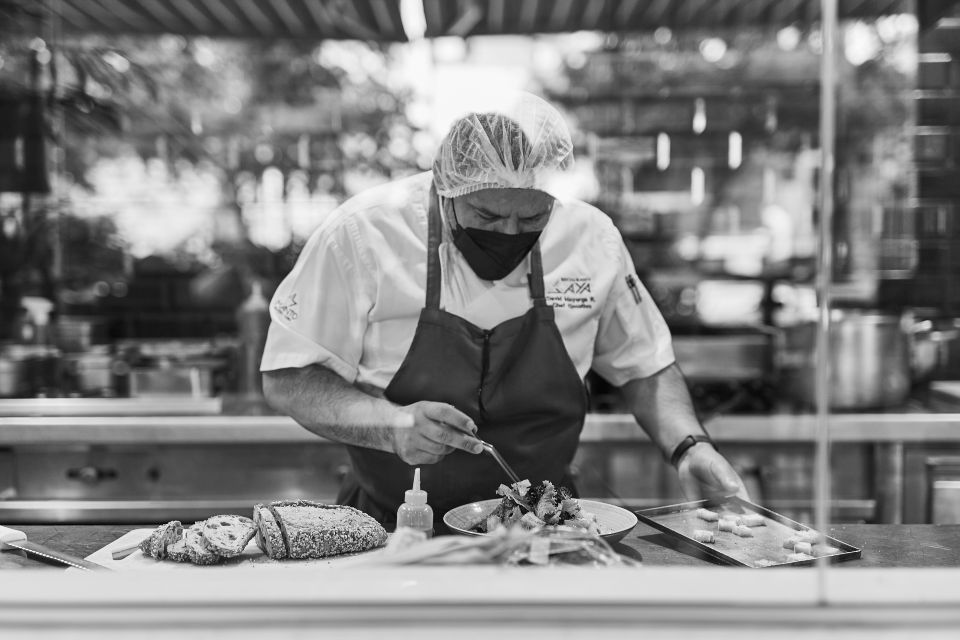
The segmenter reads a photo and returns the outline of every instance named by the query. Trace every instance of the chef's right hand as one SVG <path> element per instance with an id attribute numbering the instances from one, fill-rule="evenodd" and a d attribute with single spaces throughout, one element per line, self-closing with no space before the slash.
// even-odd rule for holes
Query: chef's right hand
<path id="1" fill-rule="evenodd" d="M 396 454 L 405 462 L 411 465 L 432 464 L 437 462 L 457 448 L 475 454 L 483 452 L 481 441 L 475 437 L 477 428 L 471 418 L 451 405 L 445 403 L 426 401 L 420 401 L 402 408 L 412 419 L 405 425 L 400 425 L 393 429 L 393 447 Z"/>

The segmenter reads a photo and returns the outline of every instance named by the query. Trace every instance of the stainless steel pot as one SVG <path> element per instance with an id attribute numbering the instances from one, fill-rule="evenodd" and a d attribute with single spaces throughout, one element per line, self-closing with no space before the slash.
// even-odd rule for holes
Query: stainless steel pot
<path id="1" fill-rule="evenodd" d="M 46 393 L 57 390 L 58 382 L 58 363 L 60 354 L 57 350 L 44 345 L 9 344 L 0 348 L 0 397 L 28 397 L 38 393 Z"/>
<path id="2" fill-rule="evenodd" d="M 72 374 L 75 390 L 84 394 L 93 394 L 105 396 L 113 396 L 115 391 L 114 376 L 115 357 L 110 353 L 108 346 L 96 346 L 84 353 L 65 355 L 63 359 L 67 369 Z"/>
<path id="3" fill-rule="evenodd" d="M 832 311 L 829 332 L 828 366 L 830 371 L 829 403 L 830 409 L 841 410 L 870 409 L 897 406 L 905 401 L 911 389 L 911 340 L 913 324 L 912 317 L 866 310 L 846 309 Z M 815 405 L 815 368 L 817 323 L 812 322 L 785 328 L 782 356 L 780 362 L 782 392 L 800 404 L 810 407 Z"/>
<path id="4" fill-rule="evenodd" d="M 924 320 L 914 326 L 911 335 L 911 372 L 914 383 L 923 383 L 929 381 L 937 369 L 947 363 L 949 343 L 960 335 L 960 330 L 955 319 L 949 327 L 936 326 L 932 320 Z"/>
<path id="5" fill-rule="evenodd" d="M 57 346 L 66 353 L 81 353 L 89 351 L 93 345 L 106 341 L 105 331 L 106 325 L 105 319 L 97 316 L 61 316 L 54 325 L 54 334 Z"/>
<path id="6" fill-rule="evenodd" d="M 25 384 L 25 361 L 12 358 L 0 352 L 0 398 L 15 397 L 23 394 Z"/>

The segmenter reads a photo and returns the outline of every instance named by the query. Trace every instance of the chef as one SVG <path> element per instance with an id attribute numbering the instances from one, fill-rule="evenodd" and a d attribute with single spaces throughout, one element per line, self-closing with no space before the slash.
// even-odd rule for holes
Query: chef
<path id="1" fill-rule="evenodd" d="M 455 121 L 439 147 L 431 171 L 370 189 L 346 201 L 319 225 L 270 303 L 271 323 L 262 364 L 264 393 L 271 405 L 317 435 L 345 444 L 353 467 L 337 498 L 390 525 L 418 466 L 436 516 L 460 504 L 493 497 L 500 482 L 510 482 L 491 457 L 482 452 L 481 441 L 492 443 L 522 478 L 571 487 L 568 472 L 589 405 L 584 378 L 590 368 L 621 390 L 634 417 L 677 470 L 682 488 L 690 499 L 710 494 L 745 493 L 738 475 L 718 452 L 696 418 L 682 374 L 675 363 L 668 327 L 639 279 L 619 232 L 604 213 L 583 202 L 563 196 L 560 188 L 573 163 L 573 143 L 562 115 L 544 100 L 525 92 L 500 109 L 467 114 Z"/>

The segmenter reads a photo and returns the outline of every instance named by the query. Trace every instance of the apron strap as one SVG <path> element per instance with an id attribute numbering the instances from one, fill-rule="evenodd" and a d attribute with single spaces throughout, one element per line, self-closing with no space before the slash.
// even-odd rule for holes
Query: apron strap
<path id="1" fill-rule="evenodd" d="M 531 270 L 528 276 L 528 285 L 532 302 L 535 307 L 542 307 L 546 306 L 544 281 L 539 239 L 534 245 L 530 252 L 530 262 Z"/>
<path id="2" fill-rule="evenodd" d="M 438 196 L 435 186 L 432 182 L 429 193 L 428 218 L 427 278 L 425 307 L 431 309 L 439 309 L 440 305 L 441 285 L 441 271 L 439 257 L 439 247 L 443 228 L 438 205 Z"/>
<path id="3" fill-rule="evenodd" d="M 443 228 L 438 203 L 439 199 L 435 186 L 432 182 L 429 196 L 428 215 L 427 279 L 425 307 L 432 309 L 439 309 L 440 305 L 441 285 L 441 271 L 439 257 L 439 247 Z M 530 251 L 530 265 L 531 269 L 528 275 L 528 287 L 534 307 L 546 307 L 545 290 L 539 239 Z"/>

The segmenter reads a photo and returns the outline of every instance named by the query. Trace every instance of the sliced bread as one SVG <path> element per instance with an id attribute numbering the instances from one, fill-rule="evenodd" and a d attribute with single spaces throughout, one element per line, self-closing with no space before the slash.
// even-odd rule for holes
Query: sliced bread
<path id="1" fill-rule="evenodd" d="M 181 522 L 175 520 L 159 526 L 151 534 L 151 535 L 140 544 L 140 549 L 144 554 L 156 559 L 161 560 L 167 557 L 168 551 L 168 547 L 181 539 L 183 530 Z"/>
<path id="2" fill-rule="evenodd" d="M 386 542 L 387 534 L 383 527 L 369 515 L 352 507 L 340 505 L 329 505 L 305 500 L 276 501 L 267 505 L 257 504 L 254 509 L 254 519 L 258 528 L 258 544 L 271 558 L 317 558 L 363 551 L 381 546 Z"/>
<path id="3" fill-rule="evenodd" d="M 201 532 L 209 547 L 220 556 L 227 558 L 240 555 L 248 543 L 256 533 L 257 527 L 250 518 L 234 515 L 218 515 L 207 519 L 201 523 Z"/>
<path id="4" fill-rule="evenodd" d="M 221 561 L 222 557 L 213 550 L 202 534 L 202 525 L 198 527 L 199 523 L 183 531 L 183 537 L 177 542 L 167 547 L 167 554 L 170 559 L 179 562 L 189 562 L 199 565 L 212 565 Z"/>
<path id="5" fill-rule="evenodd" d="M 256 536 L 257 545 L 265 554 L 274 559 L 282 559 L 288 557 L 282 531 L 279 524 L 275 519 L 269 507 L 260 503 L 254 506 L 253 519 L 257 529 Z"/>

